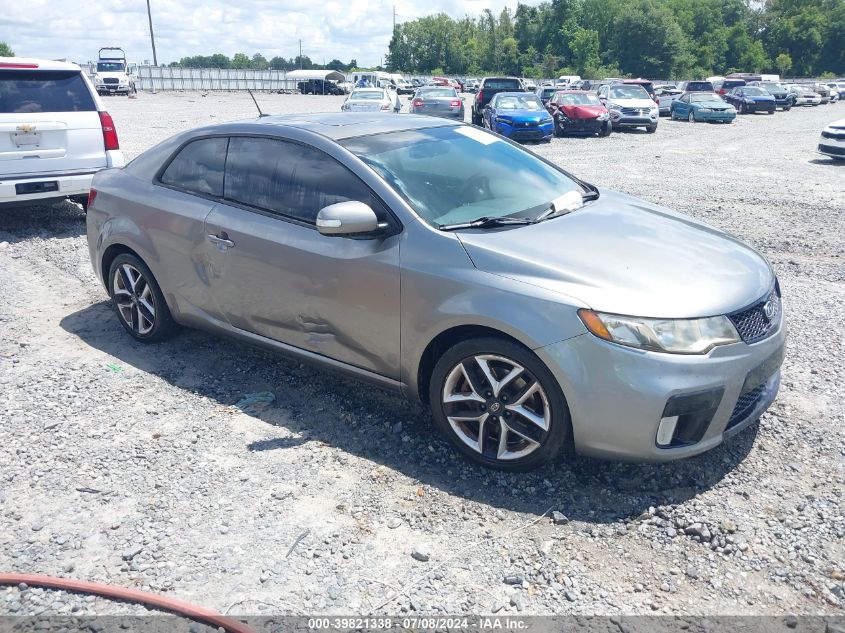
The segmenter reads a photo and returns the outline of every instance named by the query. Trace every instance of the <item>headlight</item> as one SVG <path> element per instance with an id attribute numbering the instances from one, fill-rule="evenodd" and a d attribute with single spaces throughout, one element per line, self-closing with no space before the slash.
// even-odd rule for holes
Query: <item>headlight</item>
<path id="1" fill-rule="evenodd" d="M 597 120 L 602 121 L 604 121 L 608 119 L 609 118 L 609 114 L 607 113 L 601 113 L 597 118 Z"/>
<path id="2" fill-rule="evenodd" d="M 623 107 L 622 106 L 611 101 L 608 101 L 606 105 L 607 109 L 619 110 Z"/>
<path id="3" fill-rule="evenodd" d="M 501 123 L 511 124 L 512 122 L 513 121 L 509 118 L 496 116 L 495 119 L 496 122 Z"/>
<path id="4" fill-rule="evenodd" d="M 578 313 L 588 330 L 597 337 L 622 345 L 652 351 L 685 354 L 703 354 L 716 346 L 739 342 L 740 338 L 735 328 L 726 316 L 718 316 L 695 319 L 662 319 L 633 317 L 595 312 L 581 308 Z"/>

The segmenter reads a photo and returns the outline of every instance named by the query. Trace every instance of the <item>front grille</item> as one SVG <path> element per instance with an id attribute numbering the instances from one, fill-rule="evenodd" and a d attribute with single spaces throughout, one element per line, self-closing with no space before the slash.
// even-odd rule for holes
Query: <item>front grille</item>
<path id="1" fill-rule="evenodd" d="M 649 110 L 645 109 L 635 108 L 624 108 L 624 106 L 621 110 L 622 114 L 628 116 L 640 116 L 648 114 Z"/>
<path id="2" fill-rule="evenodd" d="M 781 304 L 778 291 L 774 290 L 767 297 L 748 308 L 728 316 L 736 328 L 743 341 L 749 344 L 756 342 L 766 337 L 773 331 L 779 320 L 781 309 Z M 766 305 L 769 305 L 769 315 L 766 314 Z"/>
<path id="3" fill-rule="evenodd" d="M 840 156 L 845 156 L 845 147 L 839 147 L 821 144 L 818 146 L 818 150 L 825 153 Z"/>
<path id="4" fill-rule="evenodd" d="M 766 394 L 766 384 L 763 384 L 743 394 L 739 397 L 727 424 L 726 430 L 731 428 L 746 419 Z"/>
<path id="5" fill-rule="evenodd" d="M 117 84 L 119 83 L 119 79 L 117 78 L 104 78 L 103 81 L 106 84 Z"/>
<path id="6" fill-rule="evenodd" d="M 845 132 L 836 133 L 832 132 L 823 131 L 820 135 L 824 138 L 840 140 L 845 140 Z"/>

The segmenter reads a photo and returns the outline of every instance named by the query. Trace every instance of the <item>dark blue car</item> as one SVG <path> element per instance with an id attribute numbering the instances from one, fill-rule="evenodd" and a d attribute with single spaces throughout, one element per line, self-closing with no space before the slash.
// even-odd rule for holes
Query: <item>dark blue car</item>
<path id="1" fill-rule="evenodd" d="M 554 123 L 552 118 L 541 101 L 535 94 L 520 92 L 503 92 L 495 95 L 483 111 L 482 120 L 482 125 L 495 132 L 514 140 L 550 141 L 554 132 Z"/>
<path id="2" fill-rule="evenodd" d="M 776 107 L 776 101 L 774 96 L 766 90 L 757 86 L 746 86 L 735 87 L 729 92 L 723 96 L 723 99 L 734 106 L 739 114 L 753 113 L 764 111 L 770 114 L 774 114 Z"/>

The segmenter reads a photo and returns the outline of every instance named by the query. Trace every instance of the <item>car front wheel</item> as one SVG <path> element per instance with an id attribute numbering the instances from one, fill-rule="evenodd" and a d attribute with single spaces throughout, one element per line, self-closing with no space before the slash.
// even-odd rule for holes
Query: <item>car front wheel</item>
<path id="1" fill-rule="evenodd" d="M 695 123 L 696 121 L 693 110 L 690 110 L 688 116 L 688 121 L 691 123 Z"/>
<path id="2" fill-rule="evenodd" d="M 474 462 L 495 469 L 520 472 L 533 469 L 557 455 L 571 433 L 571 424 L 567 405 L 559 385 L 545 365 L 529 350 L 515 343 L 495 338 L 480 338 L 462 342 L 447 351 L 436 364 L 429 387 L 429 399 L 433 415 L 438 427 L 457 449 Z"/>
<path id="3" fill-rule="evenodd" d="M 108 276 L 108 290 L 119 319 L 123 326 L 132 337 L 141 342 L 157 342 L 165 339 L 173 333 L 175 323 L 170 313 L 160 288 L 148 267 L 137 257 L 127 252 L 117 256 L 110 265 Z"/>

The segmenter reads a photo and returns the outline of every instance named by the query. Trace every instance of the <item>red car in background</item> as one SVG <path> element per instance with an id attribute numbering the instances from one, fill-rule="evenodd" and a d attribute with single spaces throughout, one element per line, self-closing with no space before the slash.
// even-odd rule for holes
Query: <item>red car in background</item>
<path id="1" fill-rule="evenodd" d="M 557 137 L 572 134 L 608 136 L 613 131 L 608 110 L 601 102 L 596 94 L 591 92 L 574 90 L 562 90 L 556 92 L 548 102 L 548 109 L 554 120 L 554 132 Z"/>
<path id="2" fill-rule="evenodd" d="M 455 79 L 451 78 L 441 77 L 436 76 L 431 79 L 436 85 L 453 88 L 459 93 L 463 91 L 462 85 Z"/>

